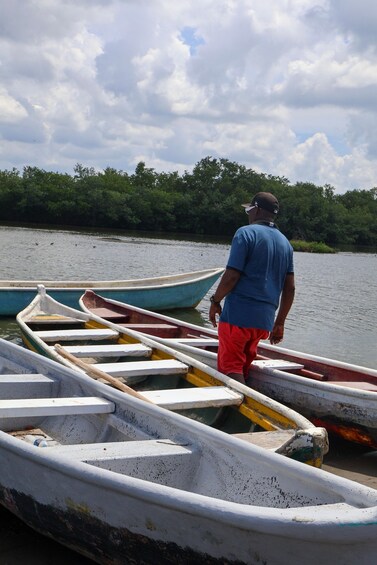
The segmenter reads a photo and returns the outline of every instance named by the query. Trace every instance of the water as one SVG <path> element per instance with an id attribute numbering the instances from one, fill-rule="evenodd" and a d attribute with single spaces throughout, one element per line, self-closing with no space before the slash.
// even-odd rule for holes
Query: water
<path id="1" fill-rule="evenodd" d="M 295 301 L 287 322 L 286 335 L 284 346 L 365 366 L 377 368 L 377 254 L 355 253 L 339 253 L 335 255 L 325 255 L 297 253 L 295 259 L 297 289 Z"/>
<path id="2" fill-rule="evenodd" d="M 71 231 L 0 227 L 1 257 L 0 261 L 1 279 L 25 279 L 100 280 L 140 278 L 225 266 L 229 249 L 229 242 L 195 241 L 120 233 Z M 377 368 L 377 254 L 343 252 L 335 255 L 295 254 L 296 286 L 296 298 L 287 322 L 283 346 L 370 367 Z M 67 563 L 82 565 L 89 563 L 86 559 L 34 533 L 1 508 L 0 515 L 3 525 L 0 540 L 1 565 Z M 365 454 L 363 448 L 349 448 L 340 443 L 333 451 L 331 462 L 333 472 L 350 467 L 350 477 L 377 487 L 372 478 L 376 476 L 375 454 Z M 209 296 L 215 291 L 213 287 L 195 310 L 170 312 L 170 314 L 200 325 L 208 325 Z M 0 319 L 0 336 L 21 344 L 19 331 L 15 319 Z M 346 463 L 344 459 L 347 449 L 350 453 Z"/>
<path id="3" fill-rule="evenodd" d="M 215 267 L 225 266 L 229 249 L 229 242 L 187 241 L 149 236 L 141 237 L 116 233 L 46 230 L 0 227 L 0 239 L 2 251 L 0 263 L 1 279 L 29 279 L 98 280 L 143 278 Z M 284 346 L 290 348 L 375 368 L 377 364 L 377 254 L 343 252 L 335 255 L 295 253 L 296 287 L 296 298 L 286 324 Z M 175 316 L 188 319 L 194 323 L 208 325 L 209 298 L 213 288 L 193 312 L 176 312 Z M 4 320 L 0 321 L 0 336 L 17 340 L 18 330 L 14 320 Z"/>

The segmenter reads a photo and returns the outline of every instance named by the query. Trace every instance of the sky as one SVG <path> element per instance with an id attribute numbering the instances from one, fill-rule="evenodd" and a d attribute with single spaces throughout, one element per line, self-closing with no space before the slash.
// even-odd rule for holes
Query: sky
<path id="1" fill-rule="evenodd" d="M 264 174 L 285 177 L 292 183 L 303 182 L 334 186 L 336 193 L 359 189 L 377 187 L 377 0 L 0 0 L 0 170 L 34 166 L 46 170 L 72 173 L 77 163 L 100 170 L 109 167 L 132 173 L 140 160 L 158 172 L 189 171 L 204 157 L 225 158 Z"/>

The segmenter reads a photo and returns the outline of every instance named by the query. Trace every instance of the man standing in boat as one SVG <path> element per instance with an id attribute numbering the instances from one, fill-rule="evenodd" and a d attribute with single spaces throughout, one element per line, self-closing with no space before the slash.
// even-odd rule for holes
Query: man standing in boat
<path id="1" fill-rule="evenodd" d="M 259 192 L 253 198 L 250 204 L 243 204 L 249 219 L 249 225 L 239 228 L 234 235 L 226 268 L 215 293 L 211 298 L 209 318 L 214 327 L 217 327 L 216 315 L 220 316 L 218 326 L 219 343 L 218 360 L 218 370 L 244 384 L 247 380 L 250 366 L 257 354 L 257 347 L 260 340 L 268 338 L 273 345 L 283 340 L 285 321 L 293 302 L 295 290 L 293 259 L 293 249 L 286 237 L 276 228 L 275 221 L 279 208 L 278 200 L 273 194 L 266 192 Z M 223 310 L 220 304 L 225 297 Z"/>

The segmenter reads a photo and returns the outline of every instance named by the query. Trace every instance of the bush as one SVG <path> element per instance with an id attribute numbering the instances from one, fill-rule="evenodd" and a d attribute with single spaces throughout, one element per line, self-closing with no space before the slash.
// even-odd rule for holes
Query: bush
<path id="1" fill-rule="evenodd" d="M 336 253 L 337 251 L 333 248 L 322 242 L 309 242 L 298 240 L 293 240 L 290 242 L 295 252 L 296 251 L 314 253 Z"/>

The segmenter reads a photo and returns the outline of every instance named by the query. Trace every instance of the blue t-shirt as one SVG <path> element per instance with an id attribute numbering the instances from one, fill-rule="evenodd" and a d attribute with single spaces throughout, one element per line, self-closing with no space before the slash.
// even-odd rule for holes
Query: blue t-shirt
<path id="1" fill-rule="evenodd" d="M 275 313 L 279 303 L 281 293 L 287 273 L 293 273 L 293 249 L 286 237 L 274 226 L 262 224 L 253 224 L 239 228 L 233 237 L 227 268 L 232 268 L 241 272 L 241 277 L 236 285 L 226 298 L 220 320 L 240 327 L 255 328 L 271 331 L 274 324 Z"/>

